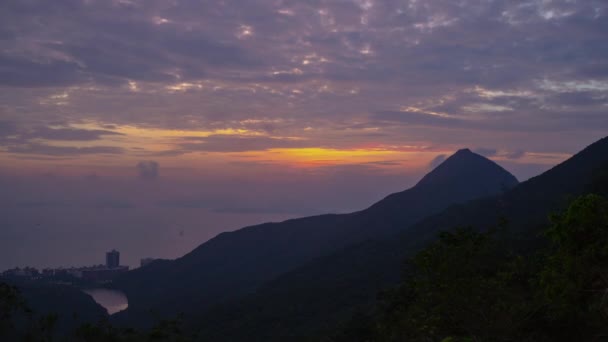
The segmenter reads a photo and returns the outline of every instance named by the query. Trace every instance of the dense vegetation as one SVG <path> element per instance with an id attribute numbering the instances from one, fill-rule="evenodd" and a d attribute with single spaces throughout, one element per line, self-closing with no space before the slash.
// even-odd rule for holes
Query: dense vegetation
<path id="1" fill-rule="evenodd" d="M 548 245 L 536 253 L 523 256 L 517 254 L 498 231 L 478 232 L 468 229 L 459 229 L 454 232 L 441 234 L 440 238 L 413 258 L 404 281 L 397 287 L 381 295 L 378 307 L 372 315 L 353 317 L 342 333 L 335 336 L 335 340 L 354 341 L 358 340 L 381 341 L 589 341 L 608 339 L 608 199 L 595 195 L 586 195 L 574 201 L 566 211 L 552 218 L 552 225 L 545 233 Z"/>
<path id="2" fill-rule="evenodd" d="M 151 329 L 147 331 L 139 331 L 129 328 L 119 328 L 111 325 L 105 316 L 96 322 L 88 322 L 82 323 L 70 330 L 62 330 L 58 323 L 60 319 L 65 319 L 68 315 L 55 313 L 65 311 L 59 304 L 53 313 L 42 313 L 31 309 L 20 288 L 5 282 L 0 282 L 0 341 L 24 341 L 39 342 L 62 341 L 103 342 L 175 341 L 194 341 L 197 336 L 181 331 L 180 319 L 170 320 L 161 320 Z"/>

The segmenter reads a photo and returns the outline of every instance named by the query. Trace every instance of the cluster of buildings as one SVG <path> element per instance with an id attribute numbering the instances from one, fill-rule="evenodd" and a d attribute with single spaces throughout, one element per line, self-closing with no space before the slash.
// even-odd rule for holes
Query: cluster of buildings
<path id="1" fill-rule="evenodd" d="M 44 269 L 41 271 L 31 267 L 10 269 L 1 273 L 2 277 L 11 277 L 28 278 L 32 280 L 74 278 L 94 282 L 101 283 L 109 281 L 119 275 L 128 271 L 129 267 L 120 265 L 120 252 L 113 250 L 106 253 L 106 261 L 105 265 L 99 265 L 83 267 L 60 268 L 52 269 Z"/>
<path id="2" fill-rule="evenodd" d="M 111 280 L 117 276 L 128 271 L 129 267 L 120 265 L 120 254 L 117 250 L 113 250 L 106 253 L 106 264 L 104 265 L 89 267 L 85 267 L 80 269 L 80 273 L 75 277 L 80 278 L 88 281 L 99 282 L 105 282 Z"/>

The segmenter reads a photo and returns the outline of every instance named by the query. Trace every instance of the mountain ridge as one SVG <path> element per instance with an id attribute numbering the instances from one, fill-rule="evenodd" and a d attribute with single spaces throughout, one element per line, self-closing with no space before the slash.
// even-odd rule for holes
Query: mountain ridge
<path id="1" fill-rule="evenodd" d="M 293 219 L 278 223 L 267 223 L 243 228 L 236 231 L 223 233 L 202 244 L 186 255 L 173 261 L 152 264 L 144 268 L 132 271 L 117 279 L 113 286 L 125 292 L 129 299 L 129 309 L 114 318 L 120 320 L 130 320 L 150 308 L 161 307 L 168 312 L 179 312 L 181 306 L 197 302 L 205 306 L 249 293 L 264 283 L 314 258 L 331 253 L 348 245 L 360 242 L 370 238 L 387 236 L 451 205 L 490 195 L 495 195 L 518 183 L 515 177 L 493 162 L 469 151 L 468 153 L 457 153 L 443 162 L 458 166 L 473 163 L 471 170 L 479 169 L 484 178 L 473 172 L 455 171 L 453 178 L 447 177 L 438 183 L 418 184 L 411 188 L 388 196 L 366 209 L 348 214 L 329 214 Z"/>
<path id="2" fill-rule="evenodd" d="M 292 270 L 265 284 L 253 294 L 242 299 L 226 303 L 215 308 L 194 319 L 205 336 L 222 340 L 234 340 L 244 336 L 254 336 L 248 340 L 270 341 L 275 340 L 319 340 L 319 334 L 334 330 L 341 319 L 348 319 L 355 311 L 369 309 L 379 291 L 398 282 L 403 261 L 435 238 L 440 231 L 465 226 L 487 229 L 507 218 L 514 239 L 523 239 L 532 245 L 548 222 L 547 213 L 565 208 L 570 199 L 583 193 L 594 192 L 608 193 L 608 136 L 590 145 L 566 161 L 561 163 L 550 170 L 519 185 L 502 195 L 453 205 L 440 213 L 428 217 L 387 239 L 369 240 L 315 259 L 304 265 Z"/>

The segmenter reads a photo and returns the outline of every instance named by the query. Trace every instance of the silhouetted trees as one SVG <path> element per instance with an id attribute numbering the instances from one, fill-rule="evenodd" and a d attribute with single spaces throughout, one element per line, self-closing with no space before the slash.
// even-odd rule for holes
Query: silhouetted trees
<path id="1" fill-rule="evenodd" d="M 94 324 L 90 323 L 82 324 L 73 331 L 65 334 L 57 334 L 55 327 L 58 316 L 54 314 L 39 314 L 30 309 L 19 289 L 15 286 L 0 282 L 0 341 L 30 341 L 34 342 L 67 341 L 98 342 L 125 342 L 158 341 L 186 342 L 196 340 L 196 335 L 185 333 L 181 327 L 181 317 L 171 320 L 161 320 L 148 331 L 140 331 L 130 328 L 121 328 L 113 326 L 106 318 Z"/>
<path id="2" fill-rule="evenodd" d="M 419 253 L 406 268 L 407 276 L 400 286 L 382 294 L 375 313 L 369 317 L 374 327 L 361 335 L 361 329 L 353 329 L 362 317 L 355 316 L 345 330 L 335 336 L 335 340 L 404 341 L 590 341 L 608 338 L 608 200 L 598 195 L 586 195 L 575 200 L 563 213 L 553 216 L 551 227 L 544 233 L 549 243 L 545 249 L 523 255 L 517 255 L 501 236 L 501 231 L 476 232 L 471 229 L 461 229 L 448 233 L 442 233 L 439 239 Z"/>

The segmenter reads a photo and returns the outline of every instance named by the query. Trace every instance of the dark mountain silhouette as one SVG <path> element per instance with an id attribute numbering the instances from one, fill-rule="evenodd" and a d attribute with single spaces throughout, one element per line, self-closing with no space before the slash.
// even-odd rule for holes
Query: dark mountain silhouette
<path id="1" fill-rule="evenodd" d="M 347 246 L 373 238 L 383 238 L 403 230 L 431 215 L 438 213 L 456 203 L 464 203 L 471 200 L 500 193 L 517 185 L 517 179 L 493 162 L 464 148 L 457 152 L 428 174 L 413 188 L 389 196 L 367 209 L 349 214 L 330 214 L 290 220 L 279 223 L 268 223 L 244 228 L 234 232 L 220 234 L 179 259 L 156 262 L 146 267 L 132 271 L 116 280 L 113 286 L 124 291 L 129 299 L 129 310 L 114 316 L 117 322 L 126 321 L 134 323 L 149 317 L 149 309 L 169 315 L 194 308 L 201 310 L 213 304 L 250 293 L 274 278 L 321 256 L 327 255 Z"/>
<path id="2" fill-rule="evenodd" d="M 608 137 L 591 145 L 565 162 L 501 195 L 454 205 L 440 213 L 427 218 L 387 239 L 367 240 L 313 260 L 263 285 L 253 294 L 215 307 L 203 315 L 192 318 L 189 323 L 201 330 L 201 334 L 213 340 L 244 340 L 252 341 L 291 340 L 319 340 L 319 336 L 335 330 L 337 325 L 359 310 L 368 310 L 380 290 L 398 282 L 402 261 L 435 239 L 438 232 L 459 227 L 472 226 L 482 230 L 494 226 L 503 218 L 508 218 L 511 237 L 519 248 L 529 248 L 535 244 L 540 232 L 548 222 L 547 214 L 565 208 L 571 199 L 581 194 L 590 193 L 608 194 Z M 448 174 L 438 168 L 419 183 L 436 182 Z"/>

